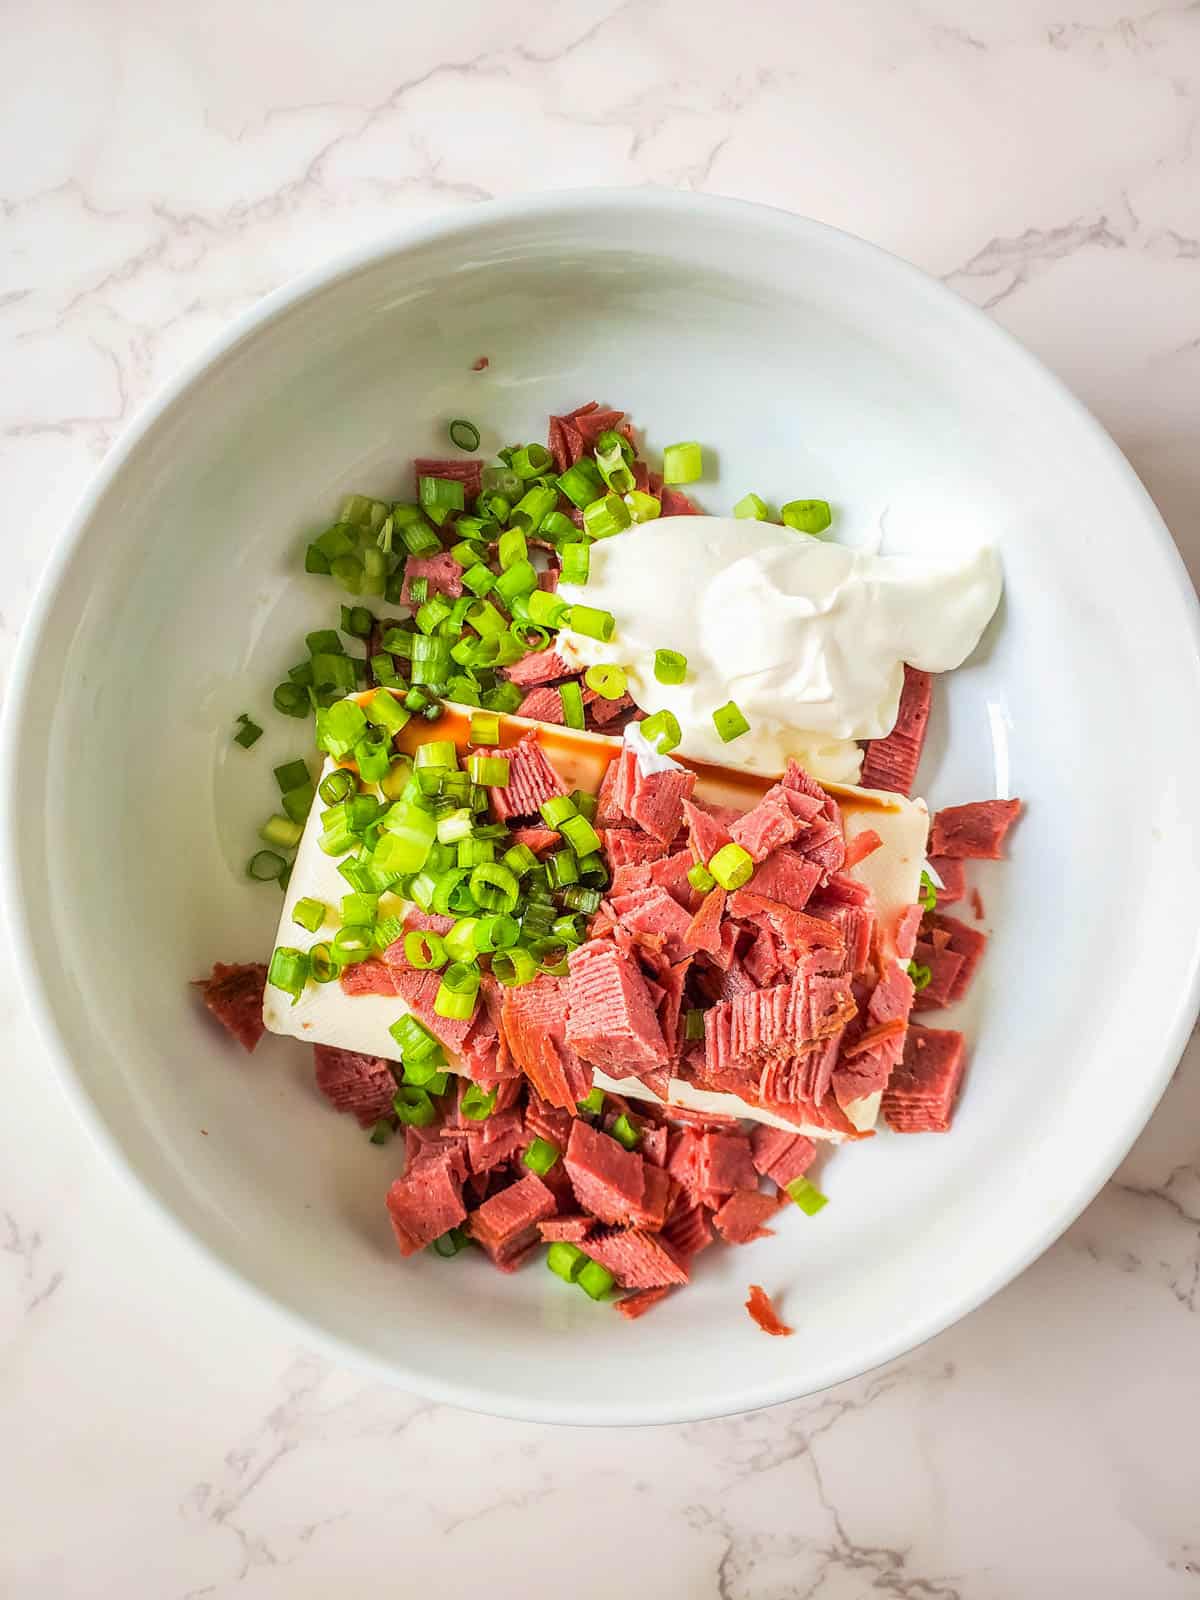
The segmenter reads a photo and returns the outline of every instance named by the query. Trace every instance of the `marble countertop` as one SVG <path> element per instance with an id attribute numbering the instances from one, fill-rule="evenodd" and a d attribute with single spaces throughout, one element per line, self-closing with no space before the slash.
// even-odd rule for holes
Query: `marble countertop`
<path id="1" fill-rule="evenodd" d="M 412 216 L 530 187 L 654 183 L 761 199 L 833 222 L 909 258 L 991 312 L 1065 379 L 1117 437 L 1162 509 L 1195 574 L 1200 550 L 1200 7 L 1129 0 L 751 0 L 565 1 L 465 0 L 445 11 L 376 3 L 144 0 L 13 2 L 0 12 L 6 91 L 0 110 L 0 488 L 6 580 L 0 598 L 0 670 L 5 672 L 45 553 L 83 484 L 135 406 L 238 311 L 287 277 Z M 990 1304 L 907 1359 L 821 1397 L 726 1421 L 626 1434 L 497 1422 L 429 1404 L 319 1360 L 167 1237 L 93 1153 L 46 1073 L 8 957 L 0 968 L 6 1111 L 0 1125 L 0 1592 L 15 1597 L 287 1597 L 389 1590 L 516 1596 L 547 1569 L 567 1572 L 575 1600 L 605 1600 L 625 1585 L 605 1558 L 614 1529 L 638 1592 L 666 1597 L 973 1600 L 1200 1596 L 1200 1054 L 1194 1044 L 1149 1128 L 1105 1192 L 1054 1249 Z"/>

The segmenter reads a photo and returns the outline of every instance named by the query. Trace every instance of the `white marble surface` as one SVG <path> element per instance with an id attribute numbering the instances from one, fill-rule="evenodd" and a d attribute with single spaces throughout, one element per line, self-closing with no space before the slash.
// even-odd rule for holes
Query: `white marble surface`
<path id="1" fill-rule="evenodd" d="M 6 669 L 44 553 L 81 486 L 135 405 L 228 318 L 286 277 L 409 216 L 529 187 L 653 182 L 758 198 L 814 215 L 883 243 L 988 308 L 1074 386 L 1131 455 L 1196 571 L 1200 544 L 1200 6 L 1132 0 L 667 0 L 414 4 L 164 0 L 9 0 L 0 9 L 0 501 L 3 505 L 0 669 Z M 994 1302 L 908 1359 L 826 1396 L 734 1420 L 630 1435 L 495 1423 L 372 1385 L 291 1345 L 275 1323 L 178 1251 L 92 1153 L 48 1078 L 6 952 L 0 982 L 6 1096 L 0 1145 L 0 1593 L 17 1597 L 319 1596 L 385 1590 L 514 1596 L 557 1568 L 579 1600 L 619 1593 L 615 1554 L 645 1594 L 748 1600 L 886 1595 L 915 1600 L 1200 1595 L 1200 1057 L 1195 1048 L 1123 1170 L 1060 1244 Z"/>

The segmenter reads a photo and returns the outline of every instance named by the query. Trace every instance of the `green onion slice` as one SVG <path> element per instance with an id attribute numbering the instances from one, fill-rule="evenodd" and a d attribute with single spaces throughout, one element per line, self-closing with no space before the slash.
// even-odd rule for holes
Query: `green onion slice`
<path id="1" fill-rule="evenodd" d="M 587 686 L 602 697 L 611 701 L 619 700 L 626 691 L 627 685 L 627 675 L 621 666 L 607 664 L 598 664 L 588 668 L 584 675 L 584 681 Z"/>
<path id="2" fill-rule="evenodd" d="M 708 868 L 716 883 L 726 890 L 732 891 L 748 883 L 754 872 L 754 860 L 745 849 L 737 843 L 731 842 L 717 851 L 708 863 Z"/>
<path id="3" fill-rule="evenodd" d="M 815 1216 L 828 1202 L 828 1198 L 804 1177 L 800 1176 L 794 1179 L 786 1185 L 786 1191 L 791 1199 L 809 1216 Z"/>
<path id="4" fill-rule="evenodd" d="M 723 742 L 727 743 L 741 736 L 749 730 L 750 724 L 736 703 L 731 700 L 713 712 L 712 717 L 715 728 Z"/>
<path id="5" fill-rule="evenodd" d="M 643 737 L 649 742 L 663 755 L 678 747 L 682 737 L 680 725 L 674 714 L 667 710 L 661 710 L 642 720 L 640 727 Z"/>
<path id="6" fill-rule="evenodd" d="M 451 442 L 458 448 L 469 453 L 478 450 L 480 442 L 480 431 L 471 421 L 464 419 L 455 419 L 450 422 L 448 431 Z"/>
<path id="7" fill-rule="evenodd" d="M 703 455 L 701 445 L 694 440 L 666 446 L 663 453 L 663 479 L 666 484 L 686 484 L 697 480 L 703 475 Z"/>

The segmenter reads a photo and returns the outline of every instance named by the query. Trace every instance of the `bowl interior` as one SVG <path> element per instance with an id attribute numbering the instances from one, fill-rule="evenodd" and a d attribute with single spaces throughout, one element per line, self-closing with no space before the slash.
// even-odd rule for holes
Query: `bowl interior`
<path id="1" fill-rule="evenodd" d="M 499 1411 L 571 1420 L 656 1420 L 719 1413 L 806 1392 L 898 1353 L 976 1303 L 1048 1242 L 1101 1183 L 1154 1104 L 1191 1016 L 1195 962 L 1196 653 L 1192 597 L 1149 501 L 1109 441 L 1038 366 L 989 324 L 913 271 L 844 236 L 768 212 L 681 199 L 607 196 L 477 211 L 275 303 L 157 410 L 107 470 L 46 599 L 15 698 L 12 807 L 14 879 L 32 982 L 85 1099 L 142 1184 L 220 1259 L 347 1352 L 430 1392 Z M 473 418 L 489 452 L 512 438 L 544 438 L 545 414 L 593 398 L 628 408 L 652 447 L 699 437 L 714 468 L 697 497 L 718 513 L 751 488 L 773 501 L 822 494 L 839 506 L 841 536 L 903 550 L 995 540 L 1006 564 L 1007 600 L 975 659 L 939 689 L 920 787 L 934 805 L 1015 792 L 1029 804 L 1006 866 L 979 872 L 992 943 L 965 1022 L 974 1040 L 968 1081 L 951 1137 L 881 1137 L 831 1156 L 820 1178 L 833 1202 L 816 1221 L 785 1213 L 772 1240 L 699 1258 L 693 1287 L 630 1327 L 537 1268 L 503 1278 L 477 1259 L 397 1258 L 382 1201 L 403 1147 L 376 1148 L 318 1099 L 305 1049 L 270 1039 L 248 1059 L 212 1027 L 187 988 L 214 961 L 263 957 L 273 933 L 278 893 L 243 879 L 257 824 L 275 805 L 272 765 L 305 752 L 305 728 L 272 712 L 269 691 L 302 654 L 305 630 L 337 621 L 337 589 L 301 571 L 303 546 L 348 490 L 407 495 L 413 454 L 444 452 L 447 419 Z M 798 1338 L 764 1340 L 740 1307 L 751 1280 L 778 1296 Z M 249 754 L 230 743 L 235 716 L 248 710 L 269 732 Z"/>

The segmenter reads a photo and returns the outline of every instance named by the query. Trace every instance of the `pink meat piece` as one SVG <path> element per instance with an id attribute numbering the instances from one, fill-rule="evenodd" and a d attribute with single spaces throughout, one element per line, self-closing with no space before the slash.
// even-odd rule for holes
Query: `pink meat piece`
<path id="1" fill-rule="evenodd" d="M 498 757 L 509 761 L 509 779 L 506 787 L 490 787 L 488 791 L 492 809 L 497 821 L 507 822 L 513 819 L 538 818 L 541 803 L 555 796 L 566 795 L 568 791 L 541 746 L 536 730 L 532 730 L 516 744 L 504 749 L 481 747 L 473 753 L 486 757 Z"/>
<path id="2" fill-rule="evenodd" d="M 340 974 L 339 981 L 343 992 L 349 996 L 367 994 L 376 994 L 393 996 L 397 994 L 396 980 L 399 966 L 390 964 L 379 958 L 371 958 L 345 967 Z"/>
<path id="3" fill-rule="evenodd" d="M 944 887 L 936 890 L 938 907 L 941 908 L 961 901 L 966 896 L 966 871 L 963 859 L 947 856 L 930 856 L 930 863 Z"/>
<path id="4" fill-rule="evenodd" d="M 866 1030 L 845 1049 L 832 1076 L 832 1087 L 838 1103 L 844 1110 L 859 1100 L 883 1089 L 903 1054 L 908 1020 L 914 997 L 913 983 L 902 966 L 893 963 L 884 972 L 871 994 L 865 1016 Z M 880 1041 L 865 1049 L 867 1042 L 876 1038 Z"/>
<path id="5" fill-rule="evenodd" d="M 731 838 L 748 852 L 756 863 L 764 861 L 772 852 L 789 844 L 805 831 L 808 825 L 794 810 L 782 785 L 775 785 L 765 793 L 755 806 L 730 827 Z M 820 810 L 815 800 L 802 796 L 804 801 Z"/>
<path id="6" fill-rule="evenodd" d="M 636 1074 L 666 1065 L 670 1057 L 644 980 L 633 960 L 612 944 L 594 939 L 570 952 L 569 1013 L 565 1040 L 582 1057 L 616 1076 Z"/>
<path id="7" fill-rule="evenodd" d="M 613 758 L 605 770 L 597 796 L 597 808 L 593 823 L 597 829 L 630 828 L 631 824 L 618 803 L 616 798 L 621 771 L 621 759 L 619 755 Z"/>
<path id="8" fill-rule="evenodd" d="M 404 913 L 404 923 L 407 931 L 432 931 L 444 936 L 453 927 L 456 918 L 423 911 L 416 906 L 412 906 Z M 387 958 L 395 948 L 394 944 L 384 953 Z"/>
<path id="9" fill-rule="evenodd" d="M 555 830 L 535 825 L 514 828 L 510 832 L 509 847 L 522 844 L 532 851 L 540 860 L 549 852 L 557 848 L 560 843 L 560 835 Z"/>
<path id="10" fill-rule="evenodd" d="M 669 1295 L 670 1287 L 659 1287 L 632 1292 L 613 1304 L 614 1309 L 628 1320 L 636 1320 L 645 1314 Z"/>
<path id="11" fill-rule="evenodd" d="M 690 955 L 673 964 L 664 956 L 651 961 L 657 977 L 660 994 L 655 1003 L 655 1010 L 667 1049 L 672 1060 L 678 1059 L 682 1045 L 680 1022 L 685 984 L 692 960 Z M 652 959 L 647 955 L 643 958 L 649 963 Z M 641 1081 L 648 1081 L 644 1074 Z M 662 1091 L 665 1098 L 665 1083 Z M 648 1151 L 643 1150 L 650 1160 Z M 651 1080 L 647 1086 L 654 1086 Z"/>
<path id="12" fill-rule="evenodd" d="M 809 1162 L 815 1155 L 815 1144 L 803 1136 L 761 1124 L 752 1129 L 750 1136 L 753 1164 L 759 1175 L 772 1177 L 772 1169 L 800 1145 L 806 1149 Z"/>
<path id="13" fill-rule="evenodd" d="M 612 800 L 628 817 L 663 844 L 669 845 L 680 828 L 683 801 L 690 799 L 696 780 L 696 773 L 682 768 L 644 774 L 633 751 L 625 747 L 618 758 L 618 774 L 612 792 Z"/>
<path id="14" fill-rule="evenodd" d="M 685 947 L 719 956 L 721 949 L 721 924 L 726 902 L 726 891 L 718 885 L 706 894 L 699 909 L 689 922 L 682 936 Z"/>
<path id="15" fill-rule="evenodd" d="M 777 1203 L 774 1197 L 760 1192 L 755 1188 L 737 1189 L 713 1216 L 714 1225 L 728 1244 L 741 1245 L 773 1234 L 773 1230 L 763 1226 L 776 1213 Z"/>
<path id="16" fill-rule="evenodd" d="M 798 846 L 805 859 L 821 868 L 823 873 L 836 873 L 843 867 L 846 857 L 846 849 L 839 809 L 835 807 L 836 815 L 832 818 L 822 817 L 810 824 Z"/>
<path id="17" fill-rule="evenodd" d="M 561 1154 L 566 1148 L 574 1118 L 570 1110 L 555 1107 L 544 1101 L 532 1091 L 525 1109 L 525 1123 L 526 1143 L 531 1143 L 534 1138 L 540 1137 L 555 1145 Z"/>
<path id="18" fill-rule="evenodd" d="M 501 1112 L 497 1111 L 482 1121 L 467 1127 L 467 1141 L 468 1163 L 471 1171 L 477 1173 L 488 1172 L 517 1155 L 526 1143 L 523 1114 L 517 1107 Z"/>
<path id="19" fill-rule="evenodd" d="M 652 881 L 649 863 L 636 862 L 626 865 L 617 865 L 612 872 L 611 892 L 615 897 L 650 887 Z M 644 837 L 627 830 L 634 837 Z"/>
<path id="20" fill-rule="evenodd" d="M 641 1141 L 638 1147 L 638 1151 L 648 1165 L 665 1169 L 669 1134 L 666 1126 L 649 1124 L 643 1127 Z"/>
<path id="21" fill-rule="evenodd" d="M 764 1062 L 768 1057 L 790 1057 L 807 1044 L 822 1040 L 837 1032 L 858 1010 L 847 980 L 820 974 L 802 964 L 790 980 L 765 990 L 755 990 L 715 1004 L 705 1014 L 706 1067 L 712 1072 Z"/>
<path id="22" fill-rule="evenodd" d="M 741 1133 L 706 1132 L 697 1136 L 694 1157 L 694 1187 L 699 1191 L 710 1194 L 730 1194 L 734 1189 L 756 1187 L 757 1183 L 749 1137 Z"/>
<path id="23" fill-rule="evenodd" d="M 676 1258 L 686 1262 L 713 1242 L 713 1234 L 707 1209 L 701 1204 L 687 1203 L 671 1217 L 662 1230 L 662 1238 Z"/>
<path id="24" fill-rule="evenodd" d="M 961 1032 L 928 1028 L 915 1023 L 910 1026 L 902 1064 L 895 1070 L 883 1095 L 882 1108 L 889 1125 L 898 1133 L 948 1132 L 965 1065 L 965 1038 Z"/>
<path id="25" fill-rule="evenodd" d="M 964 957 L 948 948 L 948 943 L 935 944 L 921 939 L 914 948 L 912 959 L 916 965 L 928 968 L 931 975 L 929 983 L 915 994 L 914 1010 L 922 1011 L 942 1008 L 952 1003 L 950 998 L 964 964 Z"/>
<path id="26" fill-rule="evenodd" d="M 651 869 L 651 882 L 664 889 L 688 911 L 690 917 L 699 906 L 702 898 L 701 893 L 693 888 L 687 875 L 693 865 L 691 851 L 684 849 L 653 863 Z"/>
<path id="27" fill-rule="evenodd" d="M 923 913 L 923 906 L 918 903 L 906 908 L 898 917 L 895 939 L 895 952 L 898 958 L 906 962 L 912 958 Z"/>
<path id="28" fill-rule="evenodd" d="M 726 826 L 701 804 L 689 800 L 684 802 L 682 809 L 684 820 L 688 830 L 688 840 L 693 863 L 706 865 L 717 852 L 731 841 L 731 835 Z"/>
<path id="29" fill-rule="evenodd" d="M 212 1014 L 249 1054 L 253 1052 L 264 1033 L 263 1008 L 267 969 L 264 964 L 228 964 L 216 963 L 209 978 L 196 981 L 205 1005 Z"/>
<path id="30" fill-rule="evenodd" d="M 662 859 L 666 854 L 666 846 L 658 840 L 631 828 L 604 829 L 601 834 L 605 852 L 612 868 L 643 863 L 648 864 Z"/>
<path id="31" fill-rule="evenodd" d="M 920 761 L 932 699 L 932 678 L 928 672 L 905 665 L 903 686 L 895 726 L 886 737 L 870 741 L 866 747 L 860 780 L 862 786 L 910 795 Z"/>
<path id="32" fill-rule="evenodd" d="M 542 1099 L 553 1106 L 570 1111 L 591 1089 L 591 1074 L 578 1057 L 568 1039 L 568 980 L 543 974 L 529 984 L 504 990 L 501 1013 L 501 1029 L 513 1059 Z"/>
<path id="33" fill-rule="evenodd" d="M 634 707 L 634 701 L 627 692 L 616 699 L 608 699 L 584 687 L 583 694 L 585 709 L 595 726 L 602 729 L 610 726 L 619 718 Z"/>
<path id="34" fill-rule="evenodd" d="M 584 1245 L 587 1254 L 609 1270 L 622 1288 L 645 1289 L 686 1284 L 689 1280 L 688 1271 L 673 1255 L 665 1244 L 653 1234 L 637 1229 L 605 1229 L 593 1231 Z"/>
<path id="35" fill-rule="evenodd" d="M 339 1112 L 348 1112 L 355 1115 L 361 1127 L 369 1127 L 380 1118 L 390 1113 L 397 1083 L 386 1059 L 321 1044 L 313 1046 L 316 1087 Z"/>
<path id="36" fill-rule="evenodd" d="M 769 928 L 763 927 L 757 931 L 743 958 L 745 970 L 759 987 L 768 987 L 778 980 L 784 968 L 780 953 L 783 948 Z"/>
<path id="37" fill-rule="evenodd" d="M 809 911 L 812 917 L 835 930 L 839 936 L 845 953 L 842 970 L 852 975 L 862 971 L 870 961 L 876 917 L 868 907 L 836 903 L 828 904 L 810 902 Z"/>
<path id="38" fill-rule="evenodd" d="M 557 687 L 541 686 L 532 689 L 526 694 L 517 710 L 517 715 L 526 719 L 548 723 L 554 725 L 563 725 L 565 721 L 561 695 Z"/>
<path id="39" fill-rule="evenodd" d="M 581 1243 L 595 1224 L 594 1219 L 586 1215 L 565 1215 L 540 1222 L 538 1226 L 542 1240 L 548 1243 L 560 1241 Z"/>
<path id="40" fill-rule="evenodd" d="M 576 670 L 552 647 L 525 656 L 516 662 L 502 669 L 502 675 L 509 681 L 524 689 L 555 683 L 573 675 Z"/>
<path id="41" fill-rule="evenodd" d="M 420 477 L 434 477 L 463 483 L 465 496 L 468 501 L 478 497 L 481 491 L 481 478 L 483 463 L 480 458 L 461 459 L 417 458 L 413 462 L 414 476 L 418 487 Z"/>
<path id="42" fill-rule="evenodd" d="M 693 516 L 703 515 L 700 509 L 688 495 L 674 487 L 663 485 L 658 492 L 661 503 L 661 515 L 665 517 L 686 515 Z"/>
<path id="43" fill-rule="evenodd" d="M 816 948 L 822 948 L 838 952 L 836 961 L 831 960 L 830 970 L 838 970 L 844 959 L 844 939 L 840 928 L 831 920 L 832 912 L 827 910 L 823 915 L 796 910 L 750 888 L 743 888 L 734 892 L 727 901 L 727 915 L 742 921 L 749 929 L 756 930 L 765 924 L 782 947 L 795 957 Z"/>
<path id="44" fill-rule="evenodd" d="M 651 1170 L 636 1152 L 627 1151 L 613 1138 L 581 1119 L 573 1122 L 564 1160 L 564 1165 L 580 1205 L 604 1222 L 615 1223 L 627 1221 L 630 1215 L 640 1210 L 646 1195 L 646 1172 Z"/>
<path id="45" fill-rule="evenodd" d="M 468 1232 L 485 1250 L 498 1268 L 510 1270 L 518 1263 L 517 1259 L 538 1239 L 538 1224 L 554 1215 L 557 1209 L 555 1196 L 536 1174 L 529 1173 L 511 1186 L 492 1196 L 470 1215 L 467 1224 Z"/>
<path id="46" fill-rule="evenodd" d="M 572 419 L 581 434 L 588 449 L 593 451 L 601 434 L 607 430 L 627 431 L 621 427 L 625 414 L 620 410 L 600 408 L 591 402 L 588 407 L 578 409 L 573 415 Z"/>
<path id="47" fill-rule="evenodd" d="M 955 917 L 934 912 L 925 917 L 922 931 L 929 930 L 932 943 L 934 934 L 944 934 L 948 936 L 945 948 L 962 959 L 963 963 L 950 988 L 948 1003 L 953 1004 L 964 998 L 987 946 L 988 936 Z"/>
<path id="48" fill-rule="evenodd" d="M 407 556 L 400 599 L 403 604 L 415 605 L 411 593 L 411 584 L 414 579 L 422 578 L 428 581 L 427 597 L 438 594 L 457 599 L 464 593 L 462 579 L 463 569 L 447 551 L 428 556 Z"/>
<path id="49" fill-rule="evenodd" d="M 465 1220 L 467 1213 L 462 1197 L 461 1159 L 457 1151 L 450 1151 L 441 1159 L 425 1160 L 394 1182 L 388 1192 L 386 1203 L 401 1255 L 410 1256 Z"/>
<path id="50" fill-rule="evenodd" d="M 756 868 L 748 887 L 755 893 L 778 902 L 796 911 L 803 911 L 822 877 L 822 868 L 816 863 L 800 856 L 790 850 L 780 850 L 769 855 Z"/>
<path id="51" fill-rule="evenodd" d="M 1022 804 L 1019 799 L 982 801 L 944 809 L 936 813 L 930 830 L 929 855 L 977 859 L 1003 859 L 1005 836 L 1021 814 Z"/>
<path id="52" fill-rule="evenodd" d="M 688 938 L 692 921 L 687 911 L 660 886 L 652 885 L 647 888 L 612 897 L 610 902 L 625 927 L 634 933 L 661 935 L 663 939 L 663 953 L 669 961 L 678 961 L 696 947 Z"/>

